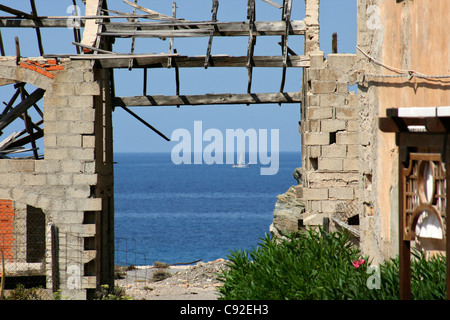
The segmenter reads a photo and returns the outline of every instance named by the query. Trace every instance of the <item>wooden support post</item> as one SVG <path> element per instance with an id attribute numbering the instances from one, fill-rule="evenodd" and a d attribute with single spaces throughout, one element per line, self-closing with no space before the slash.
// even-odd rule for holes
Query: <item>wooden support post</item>
<path id="1" fill-rule="evenodd" d="M 176 96 L 179 96 L 180 94 L 180 87 L 179 70 L 178 66 L 174 61 L 173 63 L 175 68 L 175 72 L 176 88 Z M 177 51 L 175 48 L 174 51 L 175 55 L 177 52 Z M 181 105 L 177 105 L 177 108 L 181 107 L 179 106 Z"/>
<path id="2" fill-rule="evenodd" d="M 283 60 L 282 79 L 280 87 L 280 92 L 283 92 L 285 84 L 287 67 L 288 51 L 289 53 L 288 46 L 288 38 L 289 34 L 290 22 L 292 6 L 292 0 L 285 0 L 283 6 L 283 16 L 282 18 L 285 23 L 285 33 L 282 37 L 282 50 Z"/>
<path id="3" fill-rule="evenodd" d="M 172 54 L 173 52 L 174 37 L 171 37 L 169 45 L 169 54 Z M 177 5 L 176 7 L 176 2 L 173 2 L 172 5 L 172 17 L 175 18 L 176 18 L 176 11 Z M 173 57 L 169 57 L 168 60 L 168 68 L 171 68 L 172 66 L 173 61 Z M 178 27 L 174 27 L 174 31 L 176 28 Z"/>
<path id="4" fill-rule="evenodd" d="M 20 45 L 18 36 L 16 36 L 15 39 L 16 56 L 16 64 L 19 65 L 21 56 L 20 51 Z"/>
<path id="5" fill-rule="evenodd" d="M 0 29 L 0 52 L 1 56 L 5 56 L 6 54 L 4 48 L 2 36 L 1 31 Z"/>
<path id="6" fill-rule="evenodd" d="M 209 65 L 210 56 L 211 54 L 211 50 L 214 34 L 215 31 L 217 31 L 217 27 L 218 26 L 214 25 L 214 31 L 212 31 L 209 39 L 206 56 L 204 68 L 207 69 Z M 219 2 L 218 0 L 211 0 L 213 1 L 212 8 L 211 13 L 212 11 L 212 17 L 211 21 L 213 22 L 217 22 L 217 14 L 218 10 Z"/>
<path id="7" fill-rule="evenodd" d="M 74 36 L 74 41 L 77 43 L 81 42 L 81 32 L 79 28 L 75 28 L 74 26 L 73 30 Z M 79 15 L 76 0 L 72 0 L 73 5 L 75 10 L 75 15 L 77 16 Z M 77 54 L 80 54 L 81 52 L 80 48 L 77 46 L 76 45 L 76 50 Z"/>
<path id="8" fill-rule="evenodd" d="M 143 84 L 143 95 L 146 96 L 147 94 L 147 80 L 148 82 L 147 78 L 148 74 L 147 73 L 147 68 L 144 68 L 143 71 L 143 79 L 144 77 Z"/>
<path id="9" fill-rule="evenodd" d="M 400 210 L 399 215 L 399 291 L 399 298 L 402 300 L 411 300 L 411 273 L 410 269 L 411 265 L 410 250 L 410 243 L 408 239 L 405 239 L 405 222 L 404 215 L 405 205 L 403 200 L 403 196 L 404 192 L 400 191 L 399 194 L 399 206 Z M 405 179 L 404 173 L 405 169 L 403 162 L 399 160 L 399 190 L 405 190 L 405 183 L 404 179 Z M 400 152 L 407 152 L 404 149 Z M 401 155 L 399 158 L 401 159 Z"/>
<path id="10" fill-rule="evenodd" d="M 332 52 L 333 54 L 338 53 L 338 45 L 337 38 L 337 34 L 336 32 L 332 34 Z"/>
<path id="11" fill-rule="evenodd" d="M 59 261 L 59 230 L 57 226 L 52 224 L 51 229 L 51 256 L 52 264 L 51 268 L 52 276 L 52 288 L 53 292 L 57 292 L 60 288 L 60 284 Z"/>
<path id="12" fill-rule="evenodd" d="M 42 57 L 44 54 L 44 50 L 43 48 L 41 35 L 39 27 L 36 27 L 36 32 L 38 43 L 40 54 Z M 38 17 L 36 8 L 34 0 L 30 0 L 32 11 L 32 16 L 35 21 L 36 21 L 40 20 L 36 17 Z"/>
<path id="13" fill-rule="evenodd" d="M 248 82 L 247 93 L 251 93 L 252 80 L 253 70 L 253 66 L 252 59 L 253 61 L 254 48 L 256 41 L 256 36 L 254 35 L 255 25 L 256 13 L 255 4 L 255 0 L 248 0 L 247 16 L 249 25 L 249 38 L 247 54 L 247 62 L 248 78 Z"/>
<path id="14" fill-rule="evenodd" d="M 130 53 L 133 54 L 134 54 L 135 42 L 136 37 L 132 37 L 132 40 Z M 134 59 L 131 59 L 130 57 L 129 62 L 128 69 L 132 71 Z M 136 12 L 136 7 L 133 7 L 133 14 L 137 13 Z M 138 27 L 136 27 L 135 30 L 136 32 L 138 29 Z M 134 1 L 137 6 L 137 0 Z"/>

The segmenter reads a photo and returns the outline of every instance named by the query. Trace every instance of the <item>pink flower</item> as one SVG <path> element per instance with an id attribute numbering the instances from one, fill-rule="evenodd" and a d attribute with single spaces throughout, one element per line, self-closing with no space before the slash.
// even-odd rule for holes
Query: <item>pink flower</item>
<path id="1" fill-rule="evenodd" d="M 365 263 L 365 260 L 363 259 L 359 259 L 361 260 L 354 260 L 352 263 L 355 268 L 358 268 Z"/>

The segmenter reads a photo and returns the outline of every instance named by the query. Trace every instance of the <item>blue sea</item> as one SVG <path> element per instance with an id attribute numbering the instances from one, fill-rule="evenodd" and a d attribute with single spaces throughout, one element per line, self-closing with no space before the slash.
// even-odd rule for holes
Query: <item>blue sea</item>
<path id="1" fill-rule="evenodd" d="M 295 168 L 301 166 L 301 152 L 281 152 L 279 158 L 279 172 L 275 175 L 260 175 L 261 164 L 254 164 L 246 168 L 234 168 L 230 165 L 184 164 L 176 165 L 172 163 L 170 153 L 115 153 L 115 212 L 116 264 L 152 265 L 154 261 L 173 263 L 185 263 L 197 260 L 210 261 L 220 258 L 226 259 L 232 251 L 251 249 L 257 246 L 268 231 L 273 218 L 273 211 L 278 195 L 283 193 L 292 185 L 297 184 L 292 174 Z"/>

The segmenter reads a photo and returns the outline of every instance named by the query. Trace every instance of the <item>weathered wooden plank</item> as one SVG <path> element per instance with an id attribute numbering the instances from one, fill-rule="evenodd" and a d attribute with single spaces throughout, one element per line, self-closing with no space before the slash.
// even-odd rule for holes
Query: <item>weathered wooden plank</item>
<path id="1" fill-rule="evenodd" d="M 281 9 L 283 6 L 273 1 L 269 0 L 261 0 L 279 9 Z"/>
<path id="2" fill-rule="evenodd" d="M 249 36 L 249 22 L 209 22 L 198 22 L 176 23 L 157 23 L 147 22 L 131 23 L 109 22 L 102 23 L 105 28 L 105 33 L 108 32 L 112 35 L 117 34 L 126 35 L 133 31 L 137 25 L 140 29 L 141 36 L 146 36 L 145 32 L 152 31 L 157 31 L 161 34 L 166 34 L 171 32 L 176 27 L 181 30 L 187 30 L 204 31 L 206 36 L 210 36 L 211 29 L 214 29 L 213 36 Z M 254 36 L 285 35 L 286 23 L 283 21 L 255 21 L 254 26 Z M 306 26 L 303 20 L 294 20 L 289 22 L 289 35 L 305 35 Z M 157 32 L 149 32 L 148 35 L 154 37 Z"/>
<path id="3" fill-rule="evenodd" d="M 181 19 L 175 18 L 165 15 L 136 4 L 126 0 L 123 0 L 123 2 L 143 12 L 157 16 L 158 16 L 158 20 L 168 20 L 183 21 L 186 19 Z"/>
<path id="4" fill-rule="evenodd" d="M 284 92 L 282 93 L 262 93 L 240 94 L 216 94 L 194 95 L 166 96 L 161 95 L 145 96 L 123 97 L 115 97 L 112 102 L 114 106 L 123 107 L 161 106 L 192 105 L 219 105 L 242 104 L 259 104 L 292 103 L 301 103 L 301 92 Z"/>
<path id="5" fill-rule="evenodd" d="M 209 67 L 247 67 L 247 56 L 242 56 L 237 57 L 229 56 L 211 55 L 209 61 Z M 73 59 L 98 59 L 98 63 L 101 67 L 106 69 L 111 68 L 128 68 L 128 56 L 121 58 L 120 55 L 115 55 L 114 59 L 102 58 L 103 55 L 97 55 L 97 57 L 90 57 L 93 55 L 82 55 L 78 56 L 72 56 Z M 146 56 L 142 55 L 141 57 L 137 56 L 134 61 L 133 68 L 168 68 L 167 55 L 163 56 L 156 55 L 152 56 Z M 283 67 L 283 56 L 253 56 L 251 62 L 253 67 Z M 200 57 L 173 56 L 173 60 L 179 68 L 200 68 L 204 67 L 205 57 Z M 310 64 L 309 57 L 305 56 L 288 56 L 286 65 L 289 67 L 309 67 Z"/>

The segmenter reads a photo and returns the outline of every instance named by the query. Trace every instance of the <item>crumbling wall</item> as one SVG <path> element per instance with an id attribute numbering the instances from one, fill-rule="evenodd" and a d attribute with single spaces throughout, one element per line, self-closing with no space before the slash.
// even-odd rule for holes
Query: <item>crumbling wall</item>
<path id="1" fill-rule="evenodd" d="M 450 84 L 447 78 L 433 78 L 439 75 L 448 75 L 450 69 L 449 50 L 450 36 L 443 31 L 448 24 L 448 13 L 450 9 L 450 3 L 445 0 L 434 1 L 426 4 L 416 1 L 394 1 L 358 0 L 358 48 L 358 60 L 362 71 L 359 83 L 359 88 L 362 114 L 361 123 L 374 129 L 369 133 L 369 145 L 364 148 L 363 156 L 369 159 L 365 172 L 366 176 L 371 178 L 371 188 L 366 190 L 362 199 L 365 209 L 361 224 L 362 249 L 377 261 L 394 256 L 398 253 L 398 150 L 395 141 L 395 134 L 381 132 L 378 128 L 378 118 L 386 116 L 386 108 L 446 106 L 450 103 Z M 413 76 L 414 72 L 433 76 L 429 78 Z"/>
<path id="2" fill-rule="evenodd" d="M 29 262 L 21 251 L 26 251 L 27 230 L 36 227 L 25 220 L 30 214 L 30 208 L 41 209 L 45 216 L 45 256 L 39 267 L 47 276 L 47 288 L 61 290 L 64 297 L 86 299 L 88 289 L 95 289 L 99 282 L 98 276 L 103 268 L 98 256 L 104 249 L 100 238 L 102 221 L 111 228 L 112 222 L 107 223 L 112 215 L 113 207 L 104 204 L 112 201 L 112 165 L 111 110 L 107 108 L 105 92 L 109 91 L 108 81 L 101 81 L 104 75 L 96 73 L 90 61 L 73 61 L 63 58 L 59 63 L 60 68 L 48 74 L 44 74 L 16 63 L 16 57 L 0 59 L 0 77 L 4 83 L 24 82 L 45 90 L 44 99 L 44 159 L 38 160 L 0 159 L 0 199 L 10 200 L 15 209 L 15 218 L 13 234 L 26 236 L 15 236 L 15 256 L 8 268 L 10 272 L 21 263 Z M 27 60 L 45 64 L 45 59 L 40 58 L 32 59 Z"/>
<path id="3" fill-rule="evenodd" d="M 355 85 L 358 75 L 355 69 L 356 55 L 352 54 L 329 54 L 325 60 L 323 53 L 311 54 L 311 66 L 305 70 L 303 84 L 304 102 L 302 108 L 301 132 L 303 136 L 302 152 L 303 174 L 303 197 L 305 201 L 305 212 L 303 221 L 305 225 L 321 225 L 324 218 L 334 218 L 344 220 L 359 213 L 358 197 L 361 187 L 360 178 L 360 147 L 364 142 L 364 136 L 360 134 L 359 115 L 360 111 L 358 97 L 355 92 L 349 91 L 349 86 Z"/>

